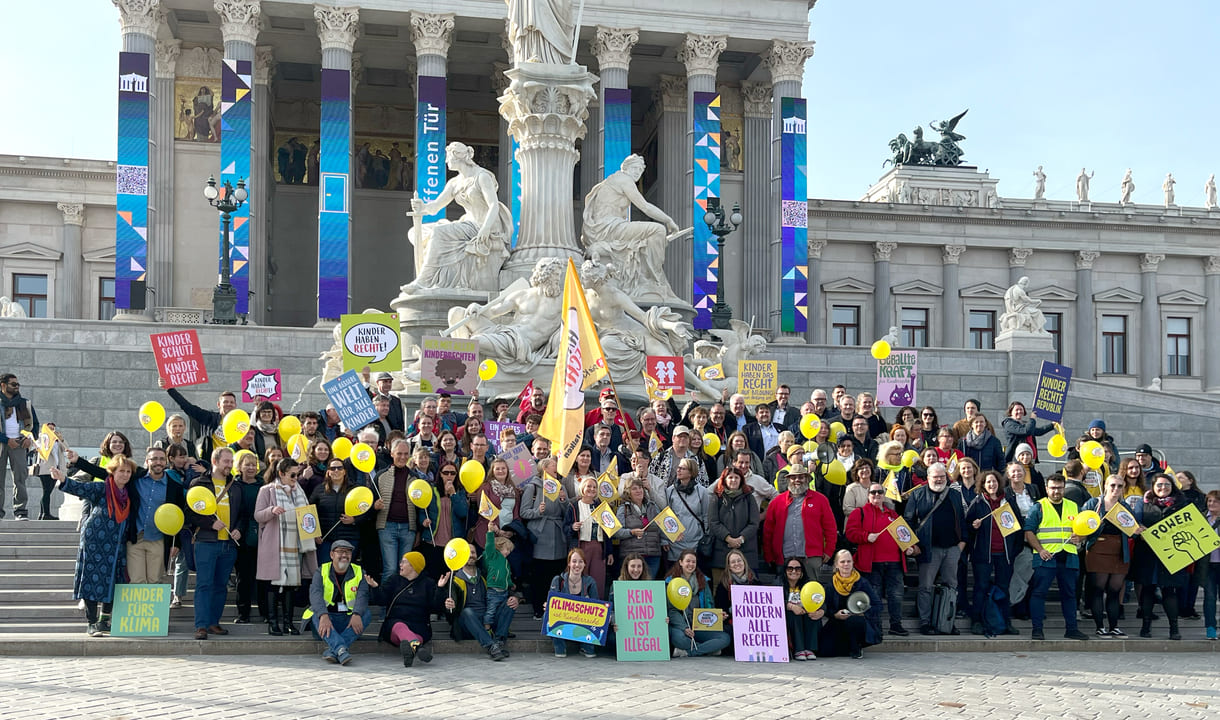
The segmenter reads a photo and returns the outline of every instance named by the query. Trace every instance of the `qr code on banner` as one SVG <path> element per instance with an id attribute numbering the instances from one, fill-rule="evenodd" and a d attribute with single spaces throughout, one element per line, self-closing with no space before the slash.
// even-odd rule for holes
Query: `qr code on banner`
<path id="1" fill-rule="evenodd" d="M 798 228 L 807 227 L 808 211 L 808 203 L 804 201 L 794 200 L 782 201 L 782 227 L 796 227 Z"/>
<path id="2" fill-rule="evenodd" d="M 116 190 L 117 194 L 140 195 L 148 195 L 148 168 L 144 166 L 118 165 L 116 174 L 117 178 Z"/>

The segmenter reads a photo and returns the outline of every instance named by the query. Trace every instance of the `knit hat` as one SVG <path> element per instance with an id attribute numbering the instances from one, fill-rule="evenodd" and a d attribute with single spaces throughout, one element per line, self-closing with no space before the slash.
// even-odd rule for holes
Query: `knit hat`
<path id="1" fill-rule="evenodd" d="M 1099 428 L 1104 432 L 1106 430 L 1106 426 L 1105 422 L 1101 419 L 1094 419 L 1090 424 L 1088 429 Z"/>
<path id="2" fill-rule="evenodd" d="M 1013 454 L 1014 458 L 1018 456 L 1024 452 L 1029 452 L 1032 456 L 1033 450 L 1029 444 L 1025 443 L 1020 443 L 1016 448 Z"/>
<path id="3" fill-rule="evenodd" d="M 405 554 L 403 557 L 414 569 L 418 573 L 424 569 L 426 562 L 424 556 L 419 552 L 413 551 Z"/>
<path id="4" fill-rule="evenodd" d="M 1145 443 L 1137 447 L 1135 451 L 1136 454 L 1145 454 L 1152 455 L 1152 449 L 1150 445 Z"/>

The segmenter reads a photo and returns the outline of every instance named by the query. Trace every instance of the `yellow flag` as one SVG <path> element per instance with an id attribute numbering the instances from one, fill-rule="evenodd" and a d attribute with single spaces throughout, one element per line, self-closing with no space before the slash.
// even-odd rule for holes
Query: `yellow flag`
<path id="1" fill-rule="evenodd" d="M 654 457 L 664 448 L 663 443 L 659 435 L 655 429 L 651 434 L 648 440 L 648 451 L 650 456 Z"/>
<path id="2" fill-rule="evenodd" d="M 315 539 L 321 537 L 317 510 L 316 505 L 311 504 L 306 506 L 295 508 L 298 527 L 298 533 L 302 539 Z"/>
<path id="3" fill-rule="evenodd" d="M 991 514 L 1002 535 L 1006 537 L 1022 529 L 1018 523 L 1016 515 L 1007 501 L 1005 501 Z"/>
<path id="4" fill-rule="evenodd" d="M 622 527 L 614 513 L 607 502 L 603 502 L 592 511 L 592 518 L 596 524 L 598 524 L 609 537 Z"/>
<path id="5" fill-rule="evenodd" d="M 598 496 L 604 501 L 608 502 L 612 502 L 618 499 L 619 495 L 616 477 L 612 477 L 609 470 L 597 479 Z"/>
<path id="6" fill-rule="evenodd" d="M 543 489 L 545 500 L 554 501 L 560 496 L 561 485 L 558 479 L 546 473 L 543 479 Z"/>
<path id="7" fill-rule="evenodd" d="M 1134 534 L 1138 527 L 1138 523 L 1131 511 L 1121 504 L 1116 504 L 1104 515 L 1103 520 L 1108 521 L 1126 535 L 1130 537 Z"/>
<path id="8" fill-rule="evenodd" d="M 895 471 L 890 471 L 884 485 L 887 498 L 896 502 L 902 502 L 902 496 L 898 488 Z"/>
<path id="9" fill-rule="evenodd" d="M 479 515 L 484 518 L 490 520 L 499 514 L 499 509 L 490 501 L 485 492 L 481 496 L 479 508 Z"/>
<path id="10" fill-rule="evenodd" d="M 903 517 L 899 516 L 885 529 L 892 535 L 903 552 L 908 548 L 918 543 L 918 540 L 915 534 Z"/>
<path id="11" fill-rule="evenodd" d="M 43 423 L 40 433 L 35 443 L 38 453 L 39 458 L 43 461 L 47 460 L 52 450 L 58 434 L 47 424 Z"/>
<path id="12" fill-rule="evenodd" d="M 569 259 L 565 281 L 562 307 L 563 325 L 561 340 L 551 384 L 550 399 L 538 433 L 550 441 L 558 458 L 558 469 L 560 476 L 568 475 L 580 449 L 584 427 L 584 390 L 598 383 L 608 375 L 606 360 L 588 309 L 588 305 L 573 262 Z"/>
<path id="13" fill-rule="evenodd" d="M 724 379 L 725 375 L 722 363 L 719 363 L 699 369 L 698 374 L 701 379 L 706 380 L 715 380 Z"/>
<path id="14" fill-rule="evenodd" d="M 646 394 L 650 400 L 654 399 L 667 400 L 671 398 L 673 394 L 673 390 L 668 388 L 664 389 L 659 388 L 658 380 L 647 373 L 645 369 L 642 373 L 645 385 Z"/>
<path id="15" fill-rule="evenodd" d="M 667 507 L 662 512 L 655 516 L 649 524 L 656 523 L 662 532 L 671 542 L 675 542 L 679 536 L 683 534 L 685 529 L 682 523 L 671 508 Z"/>

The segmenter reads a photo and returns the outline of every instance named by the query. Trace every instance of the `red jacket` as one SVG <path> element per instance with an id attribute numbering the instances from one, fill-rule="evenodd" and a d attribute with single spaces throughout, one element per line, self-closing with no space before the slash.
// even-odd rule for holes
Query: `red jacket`
<path id="1" fill-rule="evenodd" d="M 837 526 L 827 498 L 817 491 L 808 490 L 804 496 L 801 513 L 805 542 L 805 558 L 824 558 L 834 553 L 837 537 Z M 783 548 L 784 531 L 792 496 L 788 490 L 776 496 L 767 507 L 764 528 L 764 557 L 766 561 L 781 565 L 784 561 Z"/>
<path id="2" fill-rule="evenodd" d="M 848 540 L 858 546 L 855 558 L 855 565 L 863 573 L 871 572 L 874 559 L 879 549 L 883 550 L 888 555 L 896 555 L 901 562 L 905 573 L 906 567 L 906 557 L 891 534 L 885 530 L 898 516 L 896 511 L 884 505 L 878 508 L 869 503 L 854 510 L 846 521 L 845 534 Z M 878 533 L 878 537 L 874 543 L 868 543 L 867 536 L 872 533 Z"/>

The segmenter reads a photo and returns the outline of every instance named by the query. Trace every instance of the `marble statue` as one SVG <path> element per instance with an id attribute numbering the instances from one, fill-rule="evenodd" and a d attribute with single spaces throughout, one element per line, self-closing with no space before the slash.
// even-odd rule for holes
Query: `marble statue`
<path id="1" fill-rule="evenodd" d="M 721 166 L 723 170 L 742 171 L 741 155 L 742 151 L 741 143 L 737 135 L 728 131 L 723 132 L 722 159 Z"/>
<path id="2" fill-rule="evenodd" d="M 708 331 L 719 343 L 703 340 L 695 341 L 692 354 L 684 355 L 686 385 L 694 389 L 696 395 L 710 401 L 720 401 L 725 391 L 737 392 L 738 383 L 736 375 L 739 361 L 747 360 L 766 351 L 767 343 L 763 336 L 753 335 L 750 323 L 730 319 L 730 330 L 712 329 Z M 727 377 L 707 380 L 700 378 L 698 372 L 702 368 L 718 364 L 722 366 Z"/>
<path id="3" fill-rule="evenodd" d="M 1045 328 L 1045 317 L 1040 308 L 1041 300 L 1032 298 L 1028 294 L 1029 278 L 1023 276 L 1012 286 L 1007 290 L 1004 297 L 1005 311 L 1000 318 L 1001 331 L 1013 331 L 1044 335 L 1048 334 Z"/>
<path id="4" fill-rule="evenodd" d="M 900 334 L 898 326 L 890 326 L 888 332 L 879 339 L 885 341 L 892 347 L 898 347 Z"/>
<path id="5" fill-rule="evenodd" d="M 1132 169 L 1127 169 L 1121 183 L 1120 190 L 1120 203 L 1124 205 L 1130 204 L 1135 187 L 1132 176 Z"/>
<path id="6" fill-rule="evenodd" d="M 1045 199 L 1046 181 L 1047 177 L 1043 170 L 1043 166 L 1039 165 L 1037 169 L 1033 174 L 1035 178 L 1034 200 L 1041 200 Z"/>
<path id="7" fill-rule="evenodd" d="M 582 241 L 593 261 L 600 264 L 614 264 L 614 276 L 619 287 L 637 301 L 651 302 L 677 300 L 667 280 L 662 268 L 668 243 L 692 231 L 681 231 L 673 219 L 641 196 L 636 184 L 644 173 L 645 161 L 638 155 L 631 155 L 622 162 L 620 169 L 593 187 L 586 197 L 583 215 Z M 630 220 L 633 205 L 655 222 Z"/>
<path id="8" fill-rule="evenodd" d="M 476 303 L 451 309 L 448 316 L 450 327 L 441 334 L 479 339 L 480 355 L 508 363 L 514 371 L 526 371 L 549 359 L 553 362 L 558 346 L 565 267 L 565 261 L 558 258 L 542 258 L 536 264 L 528 283 L 522 280 L 512 283 L 489 302 L 482 305 Z"/>
<path id="9" fill-rule="evenodd" d="M 1217 187 L 1214 173 L 1209 176 L 1204 188 L 1205 198 L 1205 208 L 1211 210 L 1217 208 Z"/>
<path id="10" fill-rule="evenodd" d="M 574 54 L 572 45 L 575 27 L 572 15 L 572 0 L 506 0 L 508 8 L 508 37 L 513 49 L 514 65 L 530 62 L 552 64 L 567 64 L 574 61 Z"/>
<path id="11" fill-rule="evenodd" d="M 510 210 L 497 199 L 498 185 L 495 174 L 473 163 L 473 148 L 455 141 L 446 147 L 446 166 L 458 173 L 448 181 L 439 196 L 429 203 L 413 197 L 411 215 L 416 224 L 407 235 L 416 248 L 416 279 L 400 289 L 407 294 L 434 289 L 460 289 L 495 292 L 498 288 L 498 274 L 510 251 L 512 220 Z M 452 222 L 442 219 L 434 223 L 422 224 L 422 217 L 440 212 L 452 202 L 456 202 L 466 213 L 459 220 Z"/>
<path id="12" fill-rule="evenodd" d="M 1082 169 L 1076 180 L 1076 190 L 1079 203 L 1089 203 L 1089 190 L 1090 182 L 1095 174 L 1086 174 L 1085 168 Z"/>
<path id="13" fill-rule="evenodd" d="M 1163 182 L 1162 187 L 1164 195 L 1164 202 L 1166 207 L 1172 207 L 1175 203 L 1175 192 L 1174 187 L 1177 181 L 1173 178 L 1172 173 L 1167 173 L 1165 180 Z"/>
<path id="14" fill-rule="evenodd" d="M 611 265 L 587 260 L 581 264 L 580 273 L 591 317 L 596 327 L 612 377 L 624 379 L 637 377 L 646 366 L 646 355 L 680 356 L 694 335 L 693 327 L 665 306 L 654 306 L 645 312 L 628 293 L 616 286 Z"/>
<path id="15" fill-rule="evenodd" d="M 0 318 L 26 318 L 27 314 L 23 305 L 18 302 L 10 300 L 6 295 L 0 298 Z"/>

